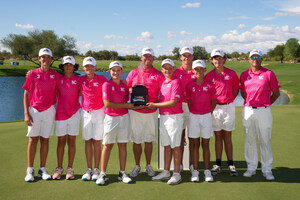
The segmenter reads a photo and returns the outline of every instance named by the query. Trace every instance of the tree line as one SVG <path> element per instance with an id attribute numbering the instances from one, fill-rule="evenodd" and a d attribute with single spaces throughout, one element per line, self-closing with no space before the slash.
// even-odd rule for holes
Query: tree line
<path id="1" fill-rule="evenodd" d="M 39 49 L 45 47 L 50 48 L 54 53 L 55 51 L 53 62 L 60 59 L 66 55 L 70 55 L 80 57 L 92 56 L 97 60 L 120 60 L 137 61 L 141 59 L 137 54 L 120 56 L 117 51 L 110 51 L 106 50 L 94 51 L 90 50 L 83 54 L 79 53 L 76 47 L 76 41 L 74 37 L 66 35 L 60 37 L 52 30 L 36 30 L 34 31 L 28 32 L 28 35 L 14 34 L 10 34 L 0 40 L 0 41 L 5 47 L 9 48 L 11 52 L 7 51 L 0 51 L 0 60 L 13 58 L 14 59 L 25 59 L 39 65 L 37 61 L 37 53 Z M 264 60 L 280 61 L 281 63 L 284 61 L 291 61 L 295 62 L 300 61 L 300 45 L 298 39 L 294 38 L 291 38 L 284 44 L 277 45 L 274 49 L 270 49 L 264 56 Z M 193 46 L 194 54 L 194 59 L 209 59 L 210 55 L 206 50 L 205 47 L 199 46 Z M 238 60 L 244 60 L 248 59 L 249 52 L 245 53 L 234 52 L 230 53 L 226 53 L 227 59 Z M 172 51 L 172 55 L 161 55 L 156 57 L 157 60 L 162 60 L 166 58 L 170 58 L 174 60 L 179 60 L 179 47 L 175 47 Z"/>

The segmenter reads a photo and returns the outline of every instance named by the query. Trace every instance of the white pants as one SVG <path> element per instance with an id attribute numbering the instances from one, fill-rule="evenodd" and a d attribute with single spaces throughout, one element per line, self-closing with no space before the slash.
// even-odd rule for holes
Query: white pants
<path id="1" fill-rule="evenodd" d="M 213 130 L 215 131 L 219 131 L 223 130 L 228 131 L 233 131 L 235 128 L 235 107 L 234 103 L 229 103 L 231 104 L 223 105 L 219 105 L 217 104 L 212 114 L 212 120 Z"/>
<path id="2" fill-rule="evenodd" d="M 80 115 L 79 109 L 73 116 L 68 119 L 64 120 L 57 120 L 56 123 L 56 136 L 66 136 L 64 135 L 78 136 L 79 134 Z"/>
<path id="3" fill-rule="evenodd" d="M 182 132 L 183 118 L 183 114 L 175 114 L 173 115 L 160 115 L 160 128 L 159 126 L 160 134 L 161 146 L 168 146 L 170 145 L 172 149 L 176 147 L 179 147 L 181 143 Z"/>
<path id="4" fill-rule="evenodd" d="M 104 107 L 100 108 L 102 109 L 92 111 L 88 111 L 82 110 L 81 114 L 82 130 L 82 136 L 85 141 L 92 139 L 97 140 L 101 140 L 103 139 L 104 125 L 104 118 L 105 116 L 104 111 Z"/>
<path id="5" fill-rule="evenodd" d="M 270 141 L 271 137 L 272 125 L 272 116 L 271 112 L 270 107 L 260 107 L 255 109 L 251 107 L 244 107 L 242 112 L 243 118 L 243 123 L 245 135 L 245 157 L 247 164 L 247 170 L 256 170 L 258 165 L 258 155 L 256 141 L 256 137 L 258 137 L 260 146 L 262 169 L 263 173 L 271 172 L 273 160 Z"/>

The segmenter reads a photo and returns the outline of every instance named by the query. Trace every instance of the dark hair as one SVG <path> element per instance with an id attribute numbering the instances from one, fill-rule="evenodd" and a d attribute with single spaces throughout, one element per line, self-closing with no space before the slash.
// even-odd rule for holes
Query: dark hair
<path id="1" fill-rule="evenodd" d="M 223 57 L 224 61 L 223 65 L 224 65 L 227 59 L 227 55 L 225 53 Z M 222 57 L 220 56 L 216 55 L 218 56 L 216 56 L 209 58 L 210 61 L 213 66 L 214 66 L 212 62 L 212 59 L 218 57 Z"/>
<path id="2" fill-rule="evenodd" d="M 74 68 L 73 72 L 78 70 L 79 68 L 79 64 L 76 63 L 74 66 Z M 59 67 L 63 72 L 64 70 L 64 65 L 62 64 L 60 64 Z M 68 64 L 67 62 L 66 64 Z"/>

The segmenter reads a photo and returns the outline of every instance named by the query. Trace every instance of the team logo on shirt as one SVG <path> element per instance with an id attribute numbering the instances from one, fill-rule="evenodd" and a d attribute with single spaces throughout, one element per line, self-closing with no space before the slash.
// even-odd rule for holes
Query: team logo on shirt
<path id="1" fill-rule="evenodd" d="M 125 88 L 122 87 L 120 88 L 122 92 L 125 92 Z"/>
<path id="2" fill-rule="evenodd" d="M 170 84 L 165 85 L 168 87 L 166 88 L 170 88 Z"/>
<path id="3" fill-rule="evenodd" d="M 248 75 L 247 80 L 250 80 L 252 78 L 249 76 Z"/>
<path id="4" fill-rule="evenodd" d="M 151 79 L 155 80 L 155 76 L 150 76 Z"/>
<path id="5" fill-rule="evenodd" d="M 61 84 L 63 84 L 63 80 L 61 80 Z"/>
<path id="6" fill-rule="evenodd" d="M 98 87 L 98 82 L 94 82 L 93 85 L 93 86 Z"/>
<path id="7" fill-rule="evenodd" d="M 175 97 L 180 98 L 180 95 L 178 94 L 176 95 L 175 96 Z"/>
<path id="8" fill-rule="evenodd" d="M 103 94 L 104 98 L 106 95 L 106 93 L 104 91 Z"/>
<path id="9" fill-rule="evenodd" d="M 40 79 L 40 74 L 37 74 L 37 78 Z"/>
<path id="10" fill-rule="evenodd" d="M 214 77 L 212 80 L 213 84 L 215 81 Z"/>
<path id="11" fill-rule="evenodd" d="M 113 85 L 112 87 L 112 91 L 116 90 L 115 89 Z"/>
<path id="12" fill-rule="evenodd" d="M 182 73 L 179 77 L 179 79 L 182 79 Z"/>
<path id="13" fill-rule="evenodd" d="M 72 84 L 76 85 L 77 83 L 77 81 L 76 80 L 72 80 Z"/>
<path id="14" fill-rule="evenodd" d="M 50 79 L 54 79 L 54 75 L 50 75 Z"/>
<path id="15" fill-rule="evenodd" d="M 195 87 L 194 88 L 193 86 L 192 91 L 195 92 Z"/>
<path id="16" fill-rule="evenodd" d="M 208 91 L 208 87 L 204 86 L 206 87 L 203 87 L 203 91 Z"/>
<path id="17" fill-rule="evenodd" d="M 229 76 L 225 76 L 224 79 L 225 80 L 229 80 L 231 78 Z"/>
<path id="18" fill-rule="evenodd" d="M 191 78 L 194 79 L 195 79 L 195 75 L 192 75 Z"/>
<path id="19" fill-rule="evenodd" d="M 260 77 L 259 75 L 259 79 L 263 80 L 264 78 L 262 74 Z"/>
<path id="20" fill-rule="evenodd" d="M 84 87 L 86 84 L 86 82 L 83 82 Z"/>

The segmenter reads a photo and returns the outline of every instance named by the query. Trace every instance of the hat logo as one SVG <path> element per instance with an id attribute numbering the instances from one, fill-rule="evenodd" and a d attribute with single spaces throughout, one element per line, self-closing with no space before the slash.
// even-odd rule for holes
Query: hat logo
<path id="1" fill-rule="evenodd" d="M 71 60 L 71 57 L 67 57 L 66 60 Z"/>
<path id="2" fill-rule="evenodd" d="M 91 61 L 92 63 L 92 59 L 87 59 L 87 61 Z"/>
<path id="3" fill-rule="evenodd" d="M 185 48 L 186 52 L 187 51 L 191 50 L 189 48 Z"/>
<path id="4" fill-rule="evenodd" d="M 201 61 L 198 61 L 195 63 L 200 64 L 201 64 Z"/>
<path id="5" fill-rule="evenodd" d="M 148 52 L 152 51 L 150 49 L 146 49 L 145 51 L 150 51 Z"/>
<path id="6" fill-rule="evenodd" d="M 220 53 L 220 50 L 217 50 L 214 52 L 219 53 Z"/>
<path id="7" fill-rule="evenodd" d="M 44 49 L 43 52 L 49 52 L 49 50 L 48 49 Z"/>

